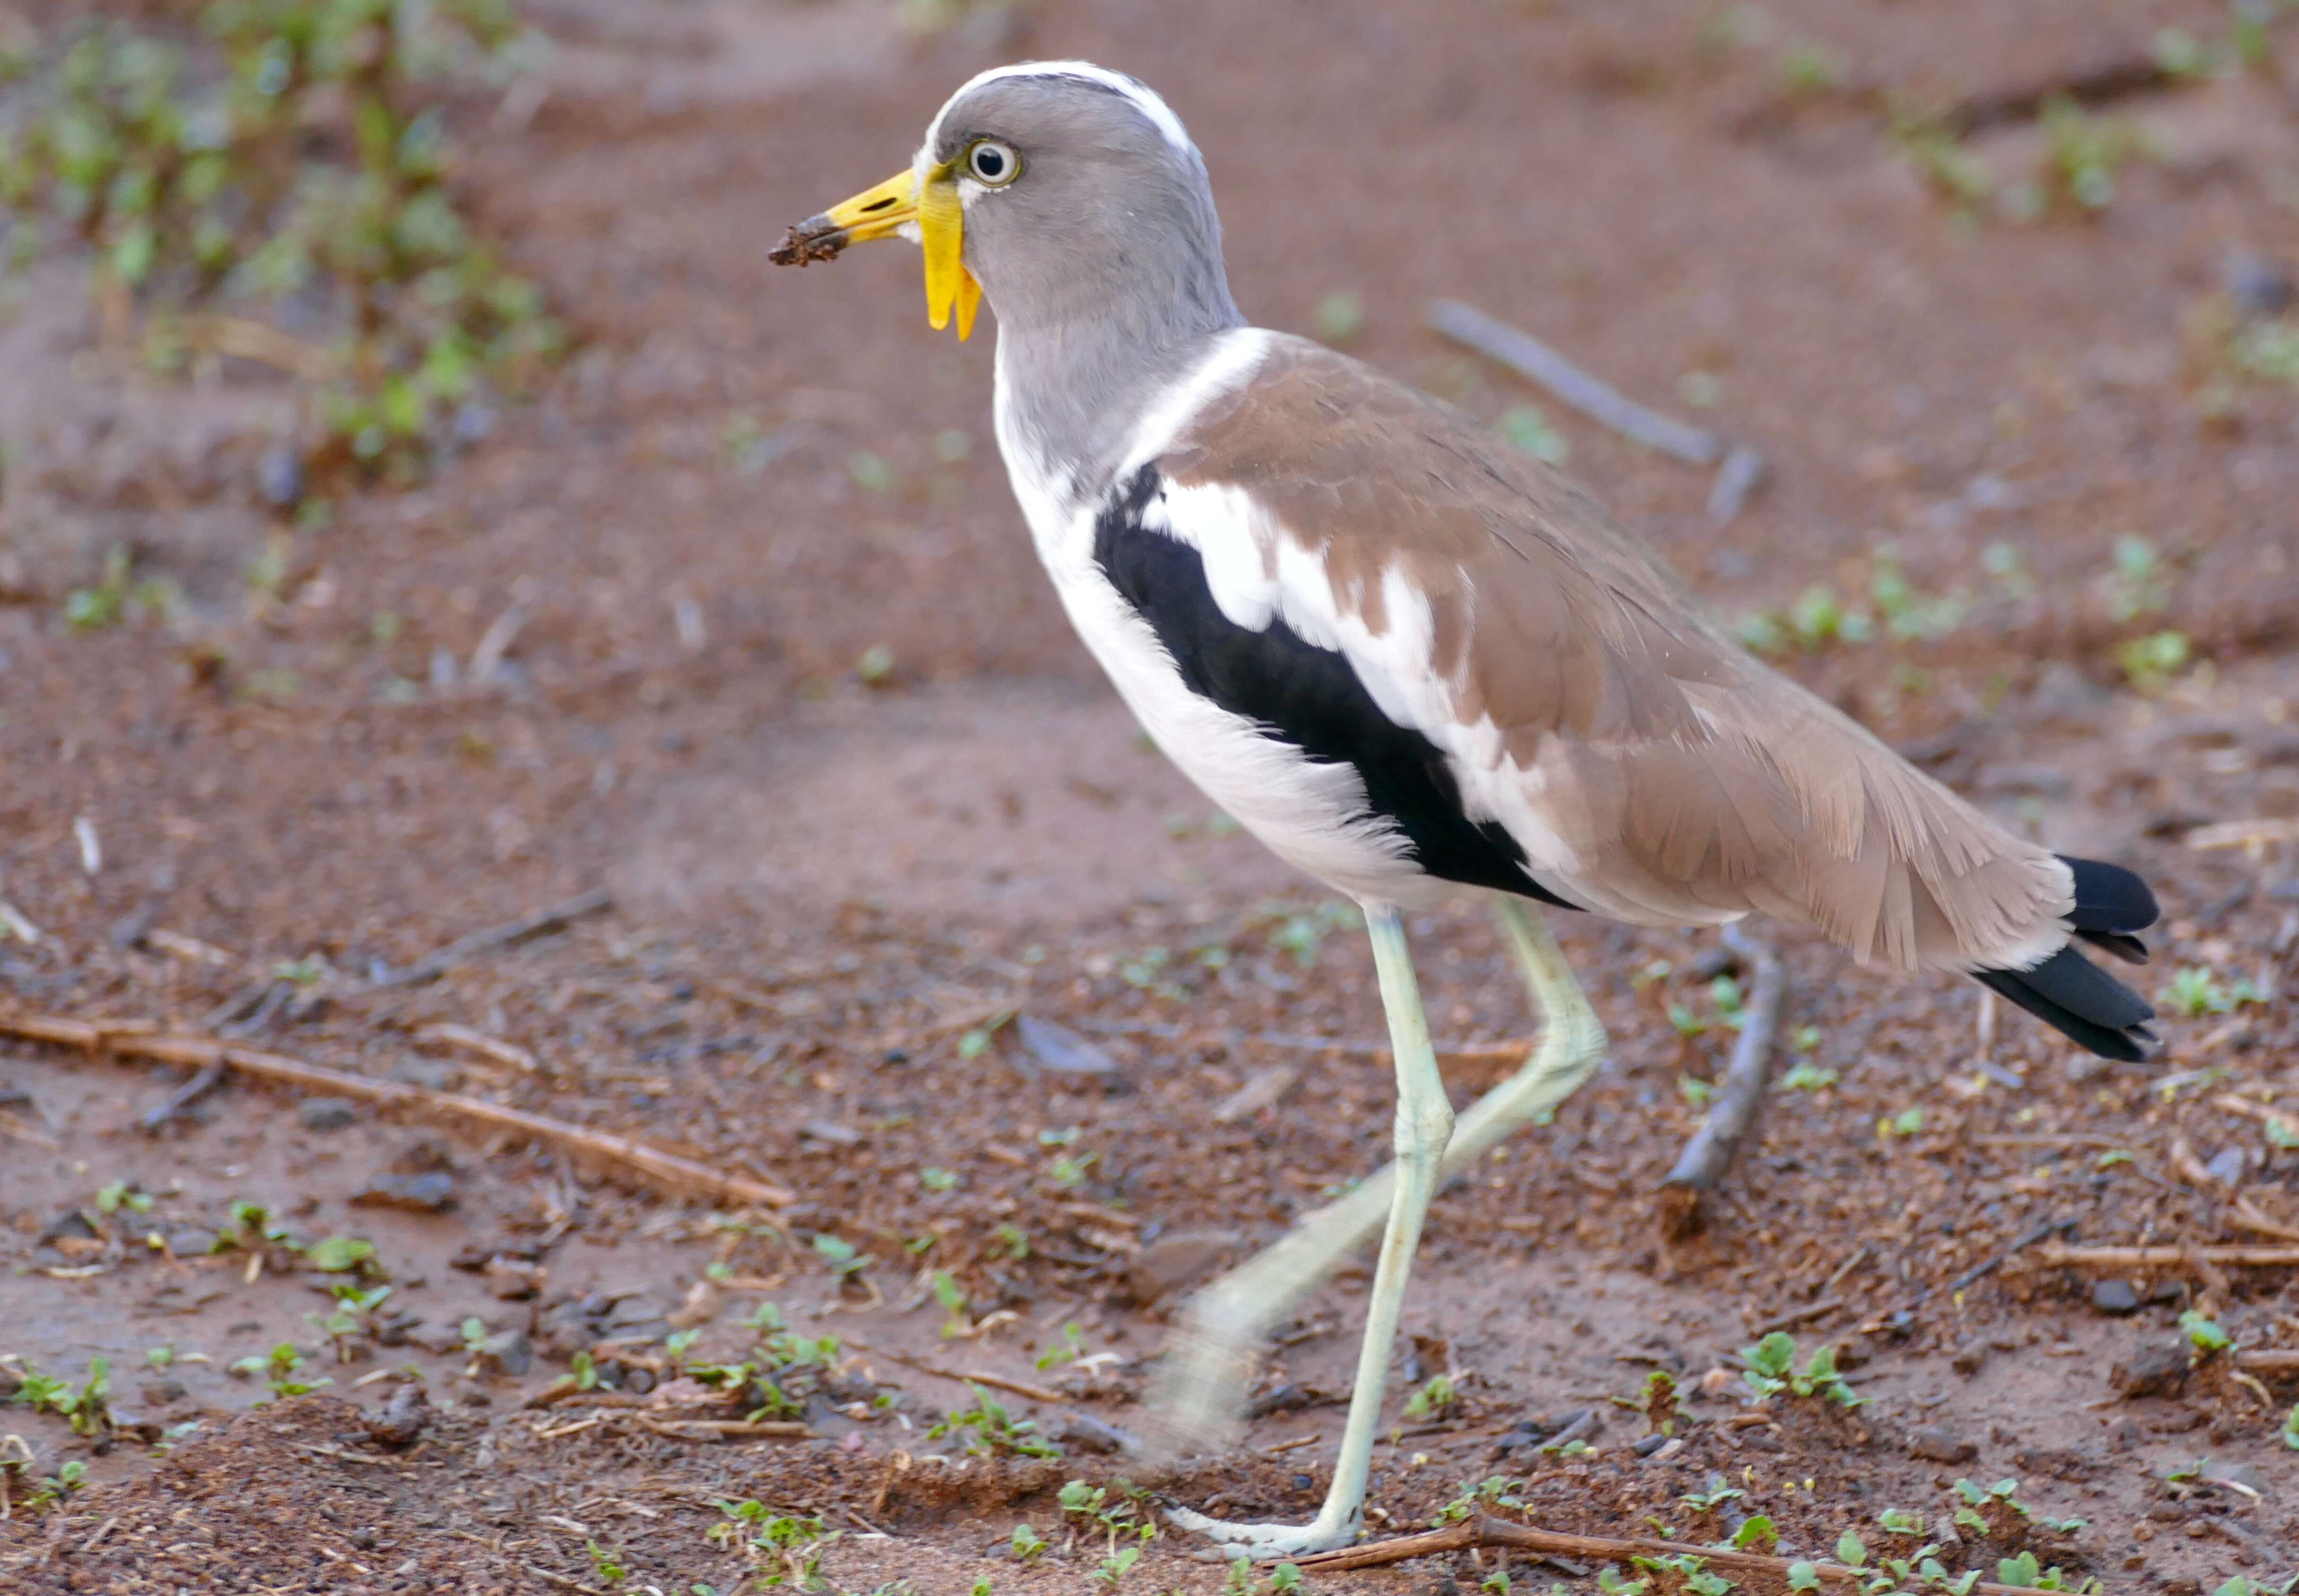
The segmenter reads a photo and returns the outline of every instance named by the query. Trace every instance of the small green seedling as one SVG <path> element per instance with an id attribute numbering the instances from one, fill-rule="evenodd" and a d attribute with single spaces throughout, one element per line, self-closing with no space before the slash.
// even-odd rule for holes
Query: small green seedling
<path id="1" fill-rule="evenodd" d="M 594 1576 L 611 1588 L 619 1584 L 629 1576 L 627 1568 L 620 1560 L 620 1554 L 601 1545 L 595 1541 L 586 1539 L 585 1549 L 592 1561 Z"/>
<path id="2" fill-rule="evenodd" d="M 2287 1415 L 2281 1431 L 2281 1437 L 2287 1447 L 2299 1451 L 2299 1403 L 2295 1403 Z"/>
<path id="3" fill-rule="evenodd" d="M 124 1205 L 131 1211 L 139 1213 L 148 1212 L 155 1203 L 153 1195 L 137 1188 L 131 1180 L 120 1179 L 108 1184 L 95 1194 L 95 1201 L 99 1212 L 107 1215 L 112 1214 Z"/>
<path id="4" fill-rule="evenodd" d="M 760 1581 L 769 1586 L 790 1583 L 805 1591 L 819 1588 L 821 1565 L 826 1551 L 843 1532 L 828 1532 L 821 1517 L 778 1514 L 755 1499 L 736 1502 L 722 1500 L 716 1502 L 726 1519 L 707 1532 L 707 1538 L 727 1546 L 741 1544 L 767 1554 L 776 1566 Z"/>
<path id="5" fill-rule="evenodd" d="M 1802 1371 L 1794 1368 L 1796 1339 L 1786 1332 L 1775 1331 L 1740 1352 L 1749 1366 L 1743 1380 L 1757 1396 L 1770 1396 L 1784 1392 L 1799 1398 L 1818 1396 L 1847 1408 L 1860 1406 L 1866 1400 L 1858 1396 L 1837 1371 L 1834 1347 L 1825 1344 L 1813 1350 Z"/>
<path id="6" fill-rule="evenodd" d="M 1042 1459 L 1058 1459 L 1063 1455 L 1060 1448 L 1039 1435 L 1034 1421 L 1016 1419 L 984 1388 L 968 1382 L 975 1399 L 971 1407 L 951 1410 L 926 1432 L 928 1440 L 956 1435 L 968 1454 L 992 1456 L 1001 1453 Z"/>
<path id="7" fill-rule="evenodd" d="M 852 1243 L 829 1233 L 818 1233 L 812 1239 L 811 1245 L 814 1251 L 830 1261 L 835 1274 L 842 1280 L 858 1274 L 876 1261 L 871 1255 L 859 1252 Z"/>
<path id="8" fill-rule="evenodd" d="M 2182 967 L 2159 995 L 2159 1000 L 2174 1012 L 2192 1019 L 2228 1013 L 2239 1007 L 2266 1001 L 2263 993 L 2249 980 L 2240 978 L 2231 984 L 2222 984 L 2210 970 L 2195 966 Z"/>
<path id="9" fill-rule="evenodd" d="M 1445 1412 L 1458 1402 L 1458 1393 L 1452 1379 L 1447 1375 L 1440 1374 L 1432 1377 L 1409 1396 L 1403 1410 L 1403 1417 L 1408 1420 L 1418 1421 L 1427 1419 Z"/>
<path id="10" fill-rule="evenodd" d="M 44 1509 L 66 1501 L 85 1484 L 86 1464 L 78 1459 L 62 1462 L 56 1476 L 43 1477 L 26 1500 L 25 1507 L 34 1509 Z"/>
<path id="11" fill-rule="evenodd" d="M 1749 1516 L 1731 1536 L 1730 1544 L 1736 1550 L 1763 1552 L 1778 1544 L 1779 1533 L 1773 1521 L 1768 1515 Z"/>
<path id="12" fill-rule="evenodd" d="M 1708 1570 L 1706 1559 L 1689 1552 L 1651 1558 L 1639 1557 L 1632 1560 L 1638 1567 L 1672 1577 L 1677 1586 L 1693 1596 L 1724 1596 L 1736 1587 L 1736 1583 Z"/>
<path id="13" fill-rule="evenodd" d="M 1744 1497 L 1744 1493 L 1725 1484 L 1721 1475 L 1712 1475 L 1710 1483 L 1711 1488 L 1706 1492 L 1686 1494 L 1680 1497 L 1681 1503 L 1692 1512 L 1704 1514 L 1713 1512 L 1727 1501 Z"/>
<path id="14" fill-rule="evenodd" d="M 76 1389 L 69 1381 L 46 1375 L 28 1364 L 23 1367 L 15 1399 L 38 1411 L 51 1412 L 66 1419 L 74 1432 L 87 1436 L 100 1434 L 109 1422 L 109 1361 L 101 1356 L 91 1358 L 84 1382 Z"/>
<path id="15" fill-rule="evenodd" d="M 1091 1485 L 1083 1480 L 1067 1481 L 1057 1495 L 1063 1511 L 1088 1533 L 1098 1531 L 1105 1535 L 1109 1553 L 1114 1559 L 1125 1542 L 1145 1542 L 1157 1537 L 1159 1532 L 1153 1517 L 1147 1512 L 1148 1493 L 1121 1479 L 1106 1487 Z M 1125 1567 L 1130 1568 L 1133 1559 L 1127 1559 Z M 1139 1545 L 1131 1548 L 1139 1555 Z"/>
<path id="16" fill-rule="evenodd" d="M 1882 1510 L 1879 1517 L 1879 1526 L 1888 1533 L 1899 1535 L 1921 1536 L 1924 1534 L 1925 1523 L 1923 1516 L 1907 1509 L 1892 1508 Z"/>
<path id="17" fill-rule="evenodd" d="M 1058 1364 L 1075 1364 L 1087 1357 L 1081 1327 L 1075 1321 L 1067 1321 L 1063 1325 L 1059 1341 L 1033 1360 L 1035 1369 L 1044 1371 Z"/>
<path id="18" fill-rule="evenodd" d="M 376 1250 L 372 1242 L 361 1238 L 333 1235 L 317 1242 L 305 1251 L 304 1259 L 311 1267 L 323 1272 L 338 1273 L 371 1268 Z"/>
<path id="19" fill-rule="evenodd" d="M 1836 1070 L 1802 1062 L 1798 1062 L 1784 1073 L 1778 1083 L 1779 1089 L 1786 1091 L 1816 1091 L 1837 1085 L 1840 1077 Z"/>
<path id="20" fill-rule="evenodd" d="M 1034 1562 L 1047 1549 L 1050 1543 L 1025 1522 L 1016 1526 L 1011 1537 L 1011 1546 L 1014 1557 L 1025 1564 Z"/>
<path id="21" fill-rule="evenodd" d="M 1461 1482 L 1454 1497 L 1440 1509 L 1431 1525 L 1439 1528 L 1465 1521 L 1486 1507 L 1521 1509 L 1525 1505 L 1523 1498 L 1515 1493 L 1523 1490 L 1524 1481 L 1495 1475 L 1478 1482 Z"/>
<path id="22" fill-rule="evenodd" d="M 2228 1350 L 2234 1344 L 2232 1336 L 2212 1318 L 2197 1310 L 2190 1309 L 2181 1314 L 2178 1324 L 2199 1356 L 2205 1357 Z"/>
<path id="23" fill-rule="evenodd" d="M 386 1284 L 364 1288 L 351 1281 L 330 1282 L 329 1289 L 336 1306 L 327 1315 L 312 1313 L 304 1317 L 335 1345 L 339 1361 L 350 1361 L 357 1341 L 377 1338 L 381 1328 L 378 1311 L 382 1302 L 392 1294 L 393 1287 Z"/>
<path id="24" fill-rule="evenodd" d="M 293 1343 L 281 1342 L 268 1353 L 247 1356 L 229 1365 L 229 1372 L 244 1377 L 262 1374 L 273 1399 L 300 1396 L 332 1384 L 332 1379 L 325 1377 L 309 1380 L 301 1374 L 305 1360 Z"/>
<path id="25" fill-rule="evenodd" d="M 946 1315 L 940 1334 L 945 1339 L 960 1338 L 970 1335 L 974 1328 L 966 1293 L 948 1270 L 932 1271 L 930 1284 L 933 1294 Z"/>

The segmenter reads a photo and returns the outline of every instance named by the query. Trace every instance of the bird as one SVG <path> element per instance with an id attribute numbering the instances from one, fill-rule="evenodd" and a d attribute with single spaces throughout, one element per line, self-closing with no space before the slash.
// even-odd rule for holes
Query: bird
<path id="1" fill-rule="evenodd" d="M 801 267 L 890 236 L 923 246 L 928 324 L 967 336 L 984 300 L 995 314 L 994 431 L 1025 522 L 1065 612 L 1139 722 L 1173 763 L 1270 850 L 1361 906 L 1391 1045 L 1397 1088 L 1393 1163 L 1186 1303 L 1160 1364 L 1157 1425 L 1173 1445 L 1215 1444 L 1230 1430 L 1263 1332 L 1376 1228 L 1382 1235 L 1348 1417 L 1325 1501 L 1309 1524 L 1227 1523 L 1176 1505 L 1169 1517 L 1227 1555 L 1272 1560 L 1348 1544 L 1362 1533 L 1369 1460 L 1415 1248 L 1438 1184 L 1516 1129 L 1541 1121 L 1601 1061 L 1608 1039 L 1548 928 L 1547 911 L 1580 912 L 1647 928 L 1718 927 L 1755 913 L 1815 929 L 1864 964 L 1965 972 L 2095 1054 L 2136 1062 L 2154 1045 L 2149 1004 L 2078 951 L 2079 942 L 2138 963 L 2158 906 L 2139 875 L 2016 837 L 1816 695 L 1747 653 L 1663 561 L 1577 484 L 1454 409 L 1322 343 L 1249 325 L 1232 300 L 1207 163 L 1167 102 L 1133 77 L 1083 62 L 1034 62 L 982 71 L 947 99 L 905 170 L 793 227 L 772 260 Z M 1456 1119 L 1438 1071 L 1407 944 L 1405 916 L 1465 897 L 1491 903 L 1544 1027 L 1523 1068 Z"/>

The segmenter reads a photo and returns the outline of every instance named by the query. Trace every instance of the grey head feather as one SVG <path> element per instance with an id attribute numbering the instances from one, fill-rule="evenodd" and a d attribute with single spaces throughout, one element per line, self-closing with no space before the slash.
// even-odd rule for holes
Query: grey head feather
<path id="1" fill-rule="evenodd" d="M 951 100 L 937 119 L 931 161 L 957 161 L 976 139 L 996 138 L 1019 153 L 1020 176 L 1005 186 L 988 189 L 964 178 L 964 256 L 998 319 L 1001 400 L 1008 434 L 1026 439 L 1042 458 L 1033 465 L 1065 478 L 1073 502 L 1098 496 L 1109 484 L 1138 419 L 1221 332 L 1243 324 L 1225 282 L 1219 223 L 1203 161 L 1192 145 L 1174 143 L 1139 101 L 1149 93 L 1054 67 L 979 79 Z"/>

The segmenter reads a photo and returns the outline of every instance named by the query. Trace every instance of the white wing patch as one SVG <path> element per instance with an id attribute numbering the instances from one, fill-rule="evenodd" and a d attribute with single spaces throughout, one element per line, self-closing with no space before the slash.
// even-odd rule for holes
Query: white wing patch
<path id="1" fill-rule="evenodd" d="M 1286 530 L 1248 490 L 1229 483 L 1180 486 L 1169 482 L 1144 515 L 1144 524 L 1199 550 L 1215 603 L 1232 623 L 1257 632 L 1280 621 L 1307 644 L 1341 653 L 1380 711 L 1395 724 L 1419 732 L 1446 755 L 1468 819 L 1476 823 L 1498 820 L 1524 850 L 1531 874 L 1562 895 L 1588 901 L 1572 883 L 1582 862 L 1539 810 L 1545 774 L 1519 768 L 1505 753 L 1503 734 L 1489 715 L 1466 724 L 1456 713 L 1459 687 L 1434 669 L 1434 623 L 1429 600 L 1398 564 L 1383 570 L 1381 605 L 1339 604 L 1323 556 Z M 1382 632 L 1372 632 L 1361 616 L 1370 608 L 1386 617 Z"/>

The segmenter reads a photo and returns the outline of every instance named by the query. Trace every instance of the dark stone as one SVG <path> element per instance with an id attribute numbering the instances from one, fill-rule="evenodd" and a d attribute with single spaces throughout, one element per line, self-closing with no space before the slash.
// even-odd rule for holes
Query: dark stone
<path id="1" fill-rule="evenodd" d="M 418 1382 L 408 1382 L 397 1385 L 380 1409 L 365 1418 L 369 1437 L 378 1443 L 396 1448 L 411 1444 L 428 1425 L 432 1415 L 425 1388 Z"/>
<path id="2" fill-rule="evenodd" d="M 139 1384 L 139 1393 L 147 1403 L 155 1408 L 165 1407 L 183 1399 L 187 1394 L 187 1389 L 180 1381 L 171 1377 L 163 1376 L 146 1379 Z"/>
<path id="3" fill-rule="evenodd" d="M 2128 1316 L 2137 1311 L 2142 1303 L 2139 1294 L 2128 1280 L 2108 1279 L 2096 1283 L 2092 1291 L 2092 1304 L 2098 1312 L 2118 1317 Z"/>
<path id="4" fill-rule="evenodd" d="M 461 1348 L 463 1338 L 458 1325 L 450 1323 L 420 1323 L 404 1328 L 403 1338 L 408 1344 L 436 1355 L 444 1355 Z"/>
<path id="5" fill-rule="evenodd" d="M 1915 1459 L 1946 1464 L 1962 1464 L 1976 1459 L 1979 1450 L 1974 1443 L 1959 1438 L 1945 1428 L 1938 1426 L 1919 1426 L 1910 1432 L 1907 1445 L 1909 1455 Z"/>
<path id="6" fill-rule="evenodd" d="M 298 452 L 290 445 L 277 442 L 263 451 L 257 464 L 257 488 L 265 503 L 276 509 L 290 509 L 303 498 L 304 475 L 303 461 Z"/>
<path id="7" fill-rule="evenodd" d="M 165 1245 L 170 1254 L 178 1258 L 206 1256 L 214 1252 L 220 1238 L 215 1231 L 195 1227 L 190 1227 L 170 1232 L 165 1238 Z"/>
<path id="8" fill-rule="evenodd" d="M 2154 1396 L 2172 1396 L 2184 1388 L 2191 1369 L 2188 1348 L 2181 1343 L 2142 1346 L 2126 1361 L 2116 1364 L 2111 1372 L 2110 1380 L 2117 1394 L 2128 1400 Z"/>
<path id="9" fill-rule="evenodd" d="M 1634 1443 L 1632 1450 L 1639 1458 L 1649 1457 L 1669 1443 L 1670 1437 L 1656 1433 L 1641 1438 Z"/>
<path id="10" fill-rule="evenodd" d="M 1058 1443 L 1093 1453 L 1109 1454 L 1140 1445 L 1136 1439 L 1125 1431 L 1091 1416 L 1077 1413 L 1066 1414 L 1052 1431 L 1052 1438 Z"/>
<path id="11" fill-rule="evenodd" d="M 516 1328 L 488 1336 L 473 1350 L 483 1367 L 490 1367 L 510 1377 L 523 1377 L 532 1369 L 535 1355 L 533 1344 L 524 1330 Z"/>
<path id="12" fill-rule="evenodd" d="M 320 1133 L 328 1133 L 345 1129 L 357 1121 L 360 1110 L 350 1099 L 336 1097 L 308 1098 L 299 1104 L 296 1111 L 299 1121 L 306 1129 Z"/>
<path id="13" fill-rule="evenodd" d="M 1976 1375 L 1985 1364 L 1988 1353 L 1986 1346 L 1977 1341 L 1968 1343 L 1957 1349 L 1951 1359 L 1951 1367 L 1957 1374 L 1969 1377 Z"/>
<path id="14" fill-rule="evenodd" d="M 400 1208 L 420 1212 L 440 1212 L 454 1207 L 459 1198 L 454 1177 L 441 1171 L 416 1175 L 391 1173 L 377 1177 L 346 1200 L 353 1206 Z"/>
<path id="15" fill-rule="evenodd" d="M 35 1245 L 46 1245 L 62 1239 L 96 1239 L 96 1232 L 85 1215 L 77 1207 L 62 1211 L 51 1218 L 36 1236 Z"/>
<path id="16" fill-rule="evenodd" d="M 2291 306 L 2299 289 L 2290 270 L 2277 261 L 2252 251 L 2231 252 L 2222 264 L 2222 282 L 2238 313 L 2247 319 L 2278 317 Z"/>
<path id="17" fill-rule="evenodd" d="M 1246 1415 L 1250 1420 L 1275 1413 L 1294 1411 L 1314 1405 L 1316 1398 L 1299 1384 L 1288 1381 L 1249 1402 Z"/>

